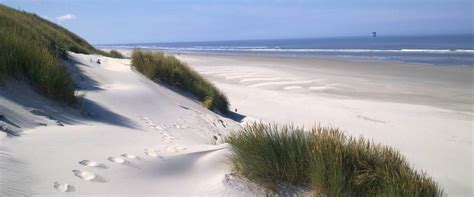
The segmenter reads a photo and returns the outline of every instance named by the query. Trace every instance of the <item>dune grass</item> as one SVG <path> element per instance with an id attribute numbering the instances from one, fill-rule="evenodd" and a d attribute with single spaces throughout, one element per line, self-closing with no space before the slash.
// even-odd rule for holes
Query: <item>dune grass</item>
<path id="1" fill-rule="evenodd" d="M 113 58 L 117 58 L 122 59 L 126 57 L 118 51 L 116 50 L 112 50 L 110 51 L 108 56 Z"/>
<path id="2" fill-rule="evenodd" d="M 175 86 L 182 90 L 189 92 L 196 96 L 203 105 L 209 109 L 213 110 L 217 110 L 222 113 L 228 112 L 228 101 L 225 95 L 221 92 L 211 83 L 204 78 L 187 65 L 177 59 L 173 56 L 164 55 L 162 52 L 147 52 L 136 49 L 132 54 L 132 64 L 137 70 L 147 77 L 151 79 L 166 83 L 167 84 Z"/>
<path id="3" fill-rule="evenodd" d="M 56 55 L 47 48 L 41 45 L 35 43 L 31 43 L 28 39 L 21 38 L 13 35 L 14 34 L 4 34 L 2 29 L 0 32 L 0 78 L 15 77 L 19 78 L 26 77 L 31 83 L 31 85 L 37 89 L 47 97 L 53 99 L 70 103 L 75 102 L 74 89 L 74 83 L 69 77 L 63 66 L 60 63 Z"/>
<path id="4" fill-rule="evenodd" d="M 443 190 L 425 173 L 414 170 L 404 157 L 395 149 L 368 141 L 361 137 L 357 138 L 345 136 L 339 129 L 326 127 L 315 126 L 308 132 L 299 127 L 270 125 L 259 123 L 245 126 L 241 131 L 233 133 L 225 140 L 233 146 L 233 154 L 232 161 L 237 172 L 250 179 L 255 181 L 270 190 L 276 190 L 279 183 L 286 183 L 296 186 L 309 188 L 316 193 L 321 193 L 331 196 L 443 196 Z"/>
<path id="5" fill-rule="evenodd" d="M 109 56 L 113 55 L 96 49 L 80 37 L 56 24 L 42 18 L 34 14 L 16 10 L 0 4 L 0 80 L 10 78 L 26 80 L 41 93 L 47 97 L 59 101 L 69 103 L 73 103 L 77 101 L 74 95 L 74 84 L 69 76 L 60 60 L 61 59 L 67 58 L 66 51 L 88 54 L 94 53 Z"/>

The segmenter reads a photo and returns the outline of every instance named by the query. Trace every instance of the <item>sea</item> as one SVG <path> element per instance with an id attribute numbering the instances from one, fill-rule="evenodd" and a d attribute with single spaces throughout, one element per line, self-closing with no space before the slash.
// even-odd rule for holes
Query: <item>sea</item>
<path id="1" fill-rule="evenodd" d="M 470 67 L 474 66 L 474 35 L 430 35 L 428 36 L 377 36 L 339 37 L 317 38 L 281 39 L 252 40 L 219 41 L 185 42 L 147 43 L 117 44 L 107 45 L 97 45 L 97 47 L 102 48 L 131 49 L 136 48 L 151 50 L 158 50 L 173 53 L 196 53 L 215 54 L 238 55 L 271 56 L 288 56 L 331 57 L 340 58 L 351 61 L 391 61 L 422 64 L 428 64 L 446 66 L 459 66 Z"/>

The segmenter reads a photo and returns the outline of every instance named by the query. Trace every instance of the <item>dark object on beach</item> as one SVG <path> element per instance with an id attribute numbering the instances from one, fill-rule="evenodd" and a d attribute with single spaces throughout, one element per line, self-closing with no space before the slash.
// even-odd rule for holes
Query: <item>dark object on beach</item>
<path id="1" fill-rule="evenodd" d="M 100 59 L 97 59 L 97 64 L 101 64 L 101 63 Z"/>
<path id="2" fill-rule="evenodd" d="M 377 32 L 376 34 L 376 32 L 372 32 L 374 38 L 375 37 L 376 37 Z"/>
<path id="3" fill-rule="evenodd" d="M 58 120 L 56 120 L 56 124 L 59 126 L 64 126 L 64 124 L 63 124 Z"/>
<path id="4" fill-rule="evenodd" d="M 237 112 L 237 108 L 235 108 L 235 112 Z"/>

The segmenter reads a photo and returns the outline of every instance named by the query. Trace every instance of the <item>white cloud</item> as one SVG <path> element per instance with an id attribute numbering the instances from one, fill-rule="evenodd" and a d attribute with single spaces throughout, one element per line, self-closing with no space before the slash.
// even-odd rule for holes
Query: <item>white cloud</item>
<path id="1" fill-rule="evenodd" d="M 64 14 L 66 15 L 56 17 L 56 18 L 58 22 L 62 22 L 70 20 L 74 20 L 78 18 L 74 15 L 72 14 Z"/>

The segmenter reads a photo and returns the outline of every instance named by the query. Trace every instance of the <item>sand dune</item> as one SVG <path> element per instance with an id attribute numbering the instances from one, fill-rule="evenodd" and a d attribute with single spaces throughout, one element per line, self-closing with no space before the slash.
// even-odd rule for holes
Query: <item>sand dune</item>
<path id="1" fill-rule="evenodd" d="M 130 68 L 128 59 L 121 60 L 92 55 L 83 55 L 71 53 L 71 61 L 68 69 L 76 71 L 72 75 L 84 95 L 84 110 L 80 111 L 50 102 L 37 94 L 28 87 L 13 81 L 0 90 L 0 104 L 3 112 L 8 110 L 13 113 L 2 114 L 2 124 L 17 124 L 19 137 L 3 137 L 0 142 L 0 196 L 33 195 L 42 195 L 46 196 L 63 194 L 85 196 L 91 195 L 108 196 L 124 195 L 129 196 L 151 195 L 178 196 L 200 195 L 205 196 L 239 196 L 256 195 L 259 190 L 250 191 L 246 183 L 232 177 L 228 160 L 229 152 L 228 144 L 214 145 L 217 139 L 230 130 L 239 127 L 237 123 L 213 113 L 202 107 L 199 103 L 176 93 L 149 80 Z M 95 63 L 97 58 L 103 60 L 101 65 Z"/>

